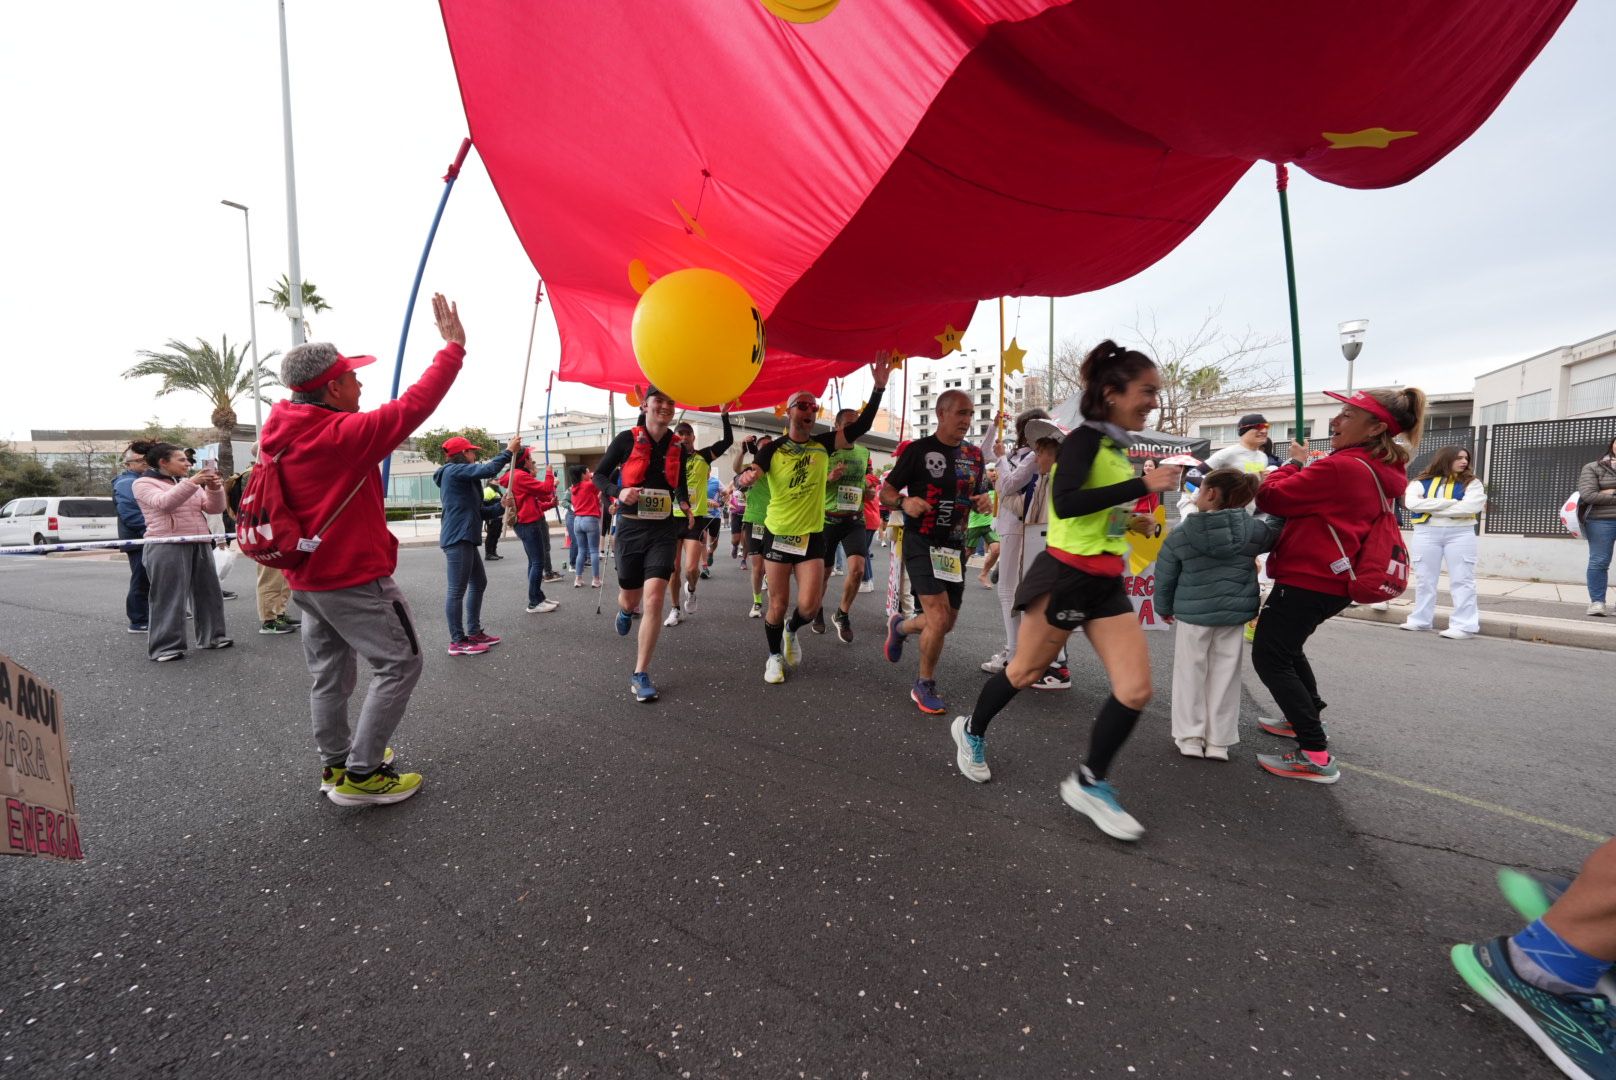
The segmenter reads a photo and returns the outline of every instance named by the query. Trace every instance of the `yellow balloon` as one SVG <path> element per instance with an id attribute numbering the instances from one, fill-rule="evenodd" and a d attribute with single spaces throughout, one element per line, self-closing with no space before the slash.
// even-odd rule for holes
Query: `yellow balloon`
<path id="1" fill-rule="evenodd" d="M 631 340 L 638 363 L 651 383 L 685 405 L 701 407 L 726 404 L 743 395 L 760 372 L 765 350 L 764 326 L 759 312 L 745 289 L 726 275 L 709 269 L 690 268 L 666 274 L 652 283 L 640 297 L 632 319 Z"/>

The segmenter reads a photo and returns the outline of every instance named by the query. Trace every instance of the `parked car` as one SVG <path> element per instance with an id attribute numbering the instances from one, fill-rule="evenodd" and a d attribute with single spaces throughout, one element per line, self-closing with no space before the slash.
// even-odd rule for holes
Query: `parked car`
<path id="1" fill-rule="evenodd" d="M 118 521 L 114 501 L 109 497 L 63 497 L 13 499 L 0 509 L 0 546 L 57 543 L 118 539 Z"/>

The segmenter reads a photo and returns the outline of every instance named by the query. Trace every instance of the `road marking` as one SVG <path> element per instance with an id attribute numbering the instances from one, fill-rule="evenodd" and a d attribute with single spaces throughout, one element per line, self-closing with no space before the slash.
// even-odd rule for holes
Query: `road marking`
<path id="1" fill-rule="evenodd" d="M 1611 837 L 1521 812 L 1501 805 L 1477 799 L 1420 782 L 1403 778 L 1361 765 L 1338 763 L 1340 768 L 1404 786 L 1424 793 L 1441 797 L 1475 808 L 1515 819 L 1522 822 L 1550 829 L 1597 844 L 1608 842 Z"/>

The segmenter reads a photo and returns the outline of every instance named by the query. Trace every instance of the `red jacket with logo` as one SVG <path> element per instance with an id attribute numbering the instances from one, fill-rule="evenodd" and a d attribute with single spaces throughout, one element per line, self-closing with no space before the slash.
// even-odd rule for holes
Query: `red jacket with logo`
<path id="1" fill-rule="evenodd" d="M 452 342 L 437 353 L 427 371 L 397 399 L 368 412 L 347 413 L 318 405 L 283 401 L 275 404 L 264 424 L 260 452 L 268 457 L 278 453 L 284 496 L 308 536 L 318 529 L 358 484 L 360 488 L 324 534 L 321 546 L 298 569 L 285 571 L 292 590 L 328 591 L 352 587 L 391 575 L 396 567 L 397 538 L 387 529 L 379 464 L 431 415 L 450 388 L 462 365 L 465 348 Z"/>
<path id="2" fill-rule="evenodd" d="M 544 481 L 540 481 L 525 469 L 510 470 L 498 478 L 497 483 L 511 491 L 514 498 L 518 523 L 532 523 L 540 521 L 548 511 L 556 505 L 554 472 L 547 467 Z"/>
<path id="3" fill-rule="evenodd" d="M 1305 469 L 1290 463 L 1265 476 L 1255 502 L 1259 510 L 1285 519 L 1284 529 L 1267 561 L 1267 572 L 1277 582 L 1332 595 L 1347 596 L 1349 580 L 1345 572 L 1337 573 L 1330 568 L 1343 557 L 1328 529 L 1333 525 L 1348 559 L 1355 556 L 1382 508 L 1373 478 L 1362 462 L 1369 463 L 1388 498 L 1396 501 L 1408 483 L 1404 467 L 1375 459 L 1363 447 L 1349 447 L 1309 464 Z"/>

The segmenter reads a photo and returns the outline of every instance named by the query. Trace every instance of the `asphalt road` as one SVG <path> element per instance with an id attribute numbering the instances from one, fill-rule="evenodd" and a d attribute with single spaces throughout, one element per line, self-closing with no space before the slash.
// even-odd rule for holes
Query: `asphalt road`
<path id="1" fill-rule="evenodd" d="M 1572 871 L 1616 817 L 1608 769 L 1611 676 L 1605 654 L 1491 639 L 1454 642 L 1341 619 L 1319 631 L 1312 649 L 1345 779 L 1331 788 L 1267 778 L 1251 755 L 1282 745 L 1253 726 L 1265 694 L 1249 675 L 1241 744 L 1228 765 L 1179 758 L 1166 732 L 1171 635 L 1151 636 L 1159 693 L 1112 776 L 1149 833 L 1136 846 L 1111 841 L 1061 804 L 1056 785 L 1076 761 L 1105 688 L 1091 652 L 1076 647 L 1072 691 L 1022 694 L 992 727 L 993 783 L 976 787 L 956 773 L 946 719 L 922 717 L 907 700 L 913 657 L 896 669 L 879 654 L 879 594 L 859 597 L 854 646 L 804 634 L 804 667 L 783 687 L 763 684 L 764 645 L 736 565 L 721 559 L 694 621 L 665 633 L 654 670 L 663 699 L 645 707 L 628 698 L 631 642 L 616 638 L 589 590 L 556 589 L 560 612 L 525 615 L 520 552 L 492 567 L 485 622 L 507 640 L 484 658 L 444 656 L 442 560 L 435 549 L 405 550 L 398 573 L 428 646 L 427 672 L 395 741 L 400 765 L 426 774 L 424 793 L 397 807 L 342 810 L 318 795 L 298 639 L 257 636 L 245 573 L 228 608 L 238 647 L 155 666 L 121 623 L 124 564 L 106 559 L 0 559 L 0 647 L 63 692 L 86 863 L 0 860 L 5 949 L 0 974 L 0 1075 L 384 1075 L 665 1076 L 1547 1077 L 1554 1074 L 1522 1036 L 1467 991 L 1445 960 L 1449 943 L 1517 928 L 1491 881 L 1499 864 Z M 999 626 L 990 594 L 973 588 L 939 676 L 949 704 L 968 710 Z"/>

